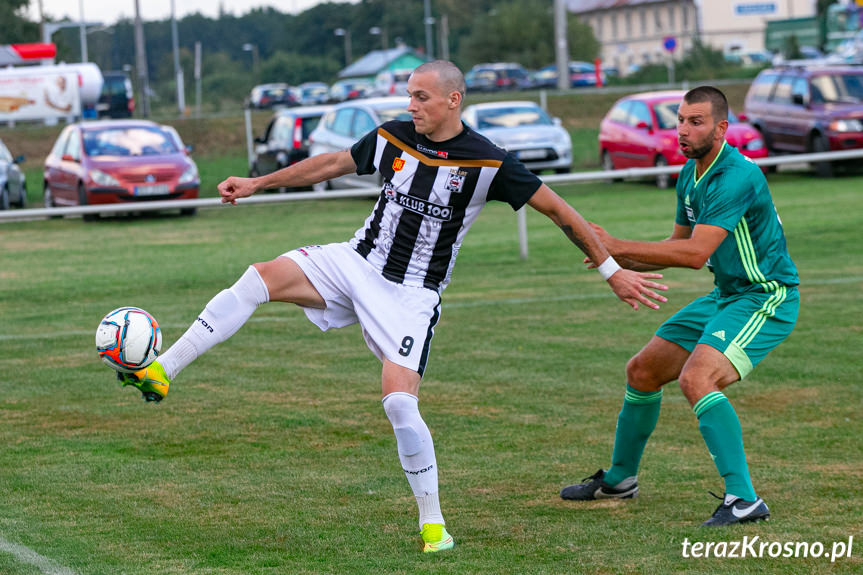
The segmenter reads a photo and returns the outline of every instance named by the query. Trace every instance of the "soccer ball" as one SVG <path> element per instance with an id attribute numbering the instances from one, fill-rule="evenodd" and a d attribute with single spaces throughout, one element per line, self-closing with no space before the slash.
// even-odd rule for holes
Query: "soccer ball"
<path id="1" fill-rule="evenodd" d="M 97 352 L 103 362 L 115 370 L 126 373 L 132 373 L 145 367 L 154 361 L 161 351 L 162 339 L 160 328 L 154 317 L 143 309 L 132 307 L 121 307 L 110 312 L 99 323 L 95 338 Z"/>

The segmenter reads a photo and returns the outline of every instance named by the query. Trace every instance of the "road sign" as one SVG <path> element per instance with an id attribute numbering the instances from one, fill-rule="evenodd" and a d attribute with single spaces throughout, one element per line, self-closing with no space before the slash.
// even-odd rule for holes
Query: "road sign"
<path id="1" fill-rule="evenodd" d="M 667 36 L 663 38 L 663 46 L 666 51 L 670 52 L 674 52 L 676 45 L 676 38 L 673 36 Z"/>

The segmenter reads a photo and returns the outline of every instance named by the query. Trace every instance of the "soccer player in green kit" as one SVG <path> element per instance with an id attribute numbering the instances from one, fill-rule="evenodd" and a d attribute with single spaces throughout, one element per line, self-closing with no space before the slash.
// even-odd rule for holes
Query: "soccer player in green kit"
<path id="1" fill-rule="evenodd" d="M 722 389 L 745 376 L 793 330 L 799 312 L 798 274 L 787 250 L 782 226 L 772 201 L 764 175 L 754 163 L 725 141 L 729 105 L 723 93 L 714 87 L 704 86 L 688 91 L 678 109 L 678 138 L 681 151 L 688 159 L 677 181 L 677 209 L 673 232 L 667 240 L 656 242 L 627 241 L 612 236 L 592 223 L 610 254 L 624 267 L 640 271 L 670 267 L 700 268 L 706 264 L 714 275 L 715 290 L 689 304 L 666 321 L 647 344 L 626 366 L 627 386 L 616 429 L 611 467 L 561 490 L 561 498 L 571 500 L 635 497 L 638 493 L 637 472 L 643 449 L 658 420 L 663 385 L 677 379 L 699 422 L 699 429 L 725 485 L 725 498 L 704 526 L 716 526 L 769 519 L 770 513 L 764 501 L 756 495 L 748 471 L 739 419 Z"/>

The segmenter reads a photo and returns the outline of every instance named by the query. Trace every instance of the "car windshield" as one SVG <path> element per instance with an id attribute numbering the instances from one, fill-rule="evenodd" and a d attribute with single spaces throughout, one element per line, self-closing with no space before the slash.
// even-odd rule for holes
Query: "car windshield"
<path id="1" fill-rule="evenodd" d="M 410 113 L 403 107 L 401 108 L 391 108 L 377 109 L 376 112 L 380 119 L 381 123 L 394 120 L 405 121 L 410 121 L 412 118 Z"/>
<path id="2" fill-rule="evenodd" d="M 483 129 L 507 127 L 515 127 L 525 125 L 554 125 L 551 119 L 541 108 L 529 106 L 503 107 L 477 111 L 477 129 Z"/>
<path id="3" fill-rule="evenodd" d="M 179 149 L 173 137 L 168 133 L 157 127 L 130 127 L 128 128 L 113 128 L 94 130 L 89 130 L 84 133 L 84 149 L 87 156 L 128 156 L 161 155 L 178 153 Z"/>
<path id="4" fill-rule="evenodd" d="M 827 75 L 819 75 L 812 78 L 811 83 L 811 97 L 813 102 L 831 102 L 854 103 L 863 102 L 863 74 L 831 74 Z"/>
<path id="5" fill-rule="evenodd" d="M 676 128 L 677 124 L 677 115 L 680 101 L 676 99 L 669 101 L 661 102 L 654 105 L 654 110 L 657 120 L 658 128 L 663 130 Z M 739 123 L 739 120 L 729 108 L 728 115 L 728 122 L 731 124 Z"/>

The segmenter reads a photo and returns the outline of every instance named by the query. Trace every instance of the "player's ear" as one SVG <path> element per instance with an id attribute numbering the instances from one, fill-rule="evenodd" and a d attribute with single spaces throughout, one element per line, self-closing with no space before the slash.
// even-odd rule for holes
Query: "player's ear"
<path id="1" fill-rule="evenodd" d="M 461 104 L 462 97 L 460 92 L 456 91 L 451 91 L 448 97 L 449 101 L 449 109 L 456 109 L 460 108 Z"/>
<path id="2" fill-rule="evenodd" d="M 724 139 L 729 123 L 727 120 L 721 120 L 717 125 L 718 131 L 717 135 L 720 139 Z"/>

